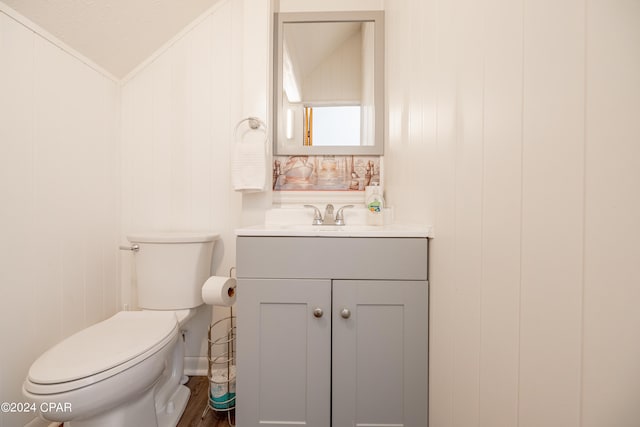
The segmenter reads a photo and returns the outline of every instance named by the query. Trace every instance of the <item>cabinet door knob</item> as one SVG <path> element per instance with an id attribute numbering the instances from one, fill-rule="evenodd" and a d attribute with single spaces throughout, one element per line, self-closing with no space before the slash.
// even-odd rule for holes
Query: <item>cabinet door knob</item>
<path id="1" fill-rule="evenodd" d="M 314 307 L 313 313 L 314 317 L 319 318 L 321 318 L 323 315 L 323 311 L 320 307 L 316 307 L 315 309 Z"/>
<path id="2" fill-rule="evenodd" d="M 350 310 L 346 308 L 343 308 L 340 313 L 340 314 L 342 318 L 346 319 L 350 318 L 351 314 Z"/>

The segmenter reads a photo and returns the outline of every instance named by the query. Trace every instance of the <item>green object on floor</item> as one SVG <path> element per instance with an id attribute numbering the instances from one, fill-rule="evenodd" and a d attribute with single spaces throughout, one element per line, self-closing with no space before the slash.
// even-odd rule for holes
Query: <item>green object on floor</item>
<path id="1" fill-rule="evenodd" d="M 218 397 L 213 397 L 211 394 L 209 397 L 211 407 L 215 409 L 229 409 L 235 407 L 235 397 L 236 393 L 228 392 Z"/>

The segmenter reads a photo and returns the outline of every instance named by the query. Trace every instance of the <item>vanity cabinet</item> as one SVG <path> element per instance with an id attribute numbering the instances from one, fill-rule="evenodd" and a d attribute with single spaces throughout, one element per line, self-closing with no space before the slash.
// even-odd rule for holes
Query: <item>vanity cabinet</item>
<path id="1" fill-rule="evenodd" d="M 316 427 L 377 426 L 427 426 L 428 313 L 427 238 L 258 237 L 240 236 L 237 243 L 238 296 L 237 301 L 237 424 L 242 427 L 303 425 Z"/>

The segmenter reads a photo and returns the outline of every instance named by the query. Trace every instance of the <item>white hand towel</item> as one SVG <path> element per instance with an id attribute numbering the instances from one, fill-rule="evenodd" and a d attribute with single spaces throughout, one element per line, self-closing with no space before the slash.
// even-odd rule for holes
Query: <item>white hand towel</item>
<path id="1" fill-rule="evenodd" d="M 254 136 L 236 140 L 235 146 L 233 151 L 232 170 L 232 184 L 235 191 L 254 192 L 260 192 L 265 190 L 266 178 L 267 150 L 267 141 L 259 136 Z"/>

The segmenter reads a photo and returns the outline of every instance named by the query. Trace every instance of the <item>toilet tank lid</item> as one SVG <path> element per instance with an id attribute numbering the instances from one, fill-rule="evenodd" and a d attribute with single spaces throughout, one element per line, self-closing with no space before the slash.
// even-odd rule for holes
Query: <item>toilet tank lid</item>
<path id="1" fill-rule="evenodd" d="M 181 232 L 175 231 L 177 232 L 158 232 L 136 233 L 128 235 L 127 238 L 131 243 L 191 243 L 208 242 L 213 241 L 219 238 L 219 234 L 214 232 L 186 232 L 188 231 Z"/>

